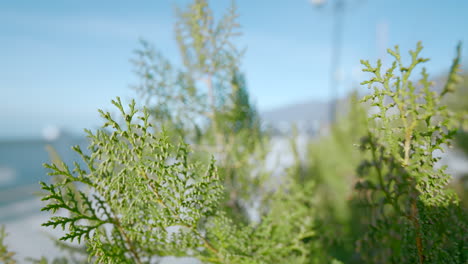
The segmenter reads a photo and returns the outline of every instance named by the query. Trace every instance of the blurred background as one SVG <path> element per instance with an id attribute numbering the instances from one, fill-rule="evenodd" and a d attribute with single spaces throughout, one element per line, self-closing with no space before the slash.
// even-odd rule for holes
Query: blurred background
<path id="1" fill-rule="evenodd" d="M 56 234 L 39 226 L 48 217 L 38 211 L 41 206 L 37 193 L 41 190 L 38 182 L 49 180 L 42 165 L 58 157 L 68 162 L 78 159 L 69 148 L 73 145 L 86 145 L 83 128 L 94 129 L 101 123 L 97 109 L 110 109 L 110 99 L 120 96 L 126 101 L 139 96 L 131 87 L 137 83 L 131 60 L 141 38 L 153 43 L 169 60 L 177 62 L 180 57 L 174 37 L 174 6 L 183 6 L 191 1 L 53 1 L 18 1 L 0 1 L 0 224 L 6 224 L 8 232 L 16 235 L 7 237 L 12 249 L 21 257 L 58 254 L 47 236 Z M 468 2 L 455 0 L 441 1 L 416 0 L 412 1 L 356 0 L 282 0 L 259 1 L 237 0 L 243 34 L 237 45 L 247 48 L 241 69 L 245 72 L 250 93 L 266 126 L 271 128 L 276 140 L 274 151 L 280 154 L 286 152 L 283 142 L 291 133 L 292 123 L 297 125 L 301 140 L 316 140 L 327 135 L 335 117 L 343 114 L 339 107 L 353 90 L 366 94 L 367 89 L 358 85 L 366 77 L 361 71 L 360 59 L 381 60 L 388 66 L 389 60 L 386 49 L 398 44 L 402 51 L 414 48 L 418 40 L 425 46 L 422 55 L 431 59 L 426 66 L 434 79 L 436 87 L 441 85 L 454 57 L 456 44 L 463 41 L 463 64 L 468 53 Z M 468 165 L 462 146 L 444 156 L 443 162 L 449 164 L 450 172 L 460 180 L 468 171 Z M 215 17 L 230 6 L 230 1 L 210 1 Z M 462 108 L 467 106 L 461 98 L 455 104 Z M 286 154 L 284 166 L 289 162 Z"/>

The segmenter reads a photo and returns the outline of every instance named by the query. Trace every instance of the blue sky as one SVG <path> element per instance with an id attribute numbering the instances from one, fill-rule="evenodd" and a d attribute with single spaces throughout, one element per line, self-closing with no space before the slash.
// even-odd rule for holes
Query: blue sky
<path id="1" fill-rule="evenodd" d="M 178 59 L 177 51 L 172 30 L 175 19 L 173 12 L 174 5 L 184 5 L 191 1 L 148 0 L 130 1 L 93 1 L 89 0 L 73 1 L 54 0 L 34 1 L 17 0 L 13 1 L 0 1 L 0 138 L 29 137 L 38 137 L 45 126 L 59 126 L 78 133 L 84 128 L 91 128 L 99 124 L 97 108 L 110 109 L 110 100 L 119 95 L 126 100 L 138 97 L 128 86 L 136 83 L 130 60 L 140 37 L 150 41 L 169 58 Z M 239 42 L 248 49 L 242 67 L 246 73 L 250 92 L 260 110 L 268 110 L 279 106 L 313 99 L 326 100 L 331 51 L 332 13 L 330 7 L 316 8 L 306 0 L 237 0 L 244 33 Z M 348 7 L 344 16 L 344 26 L 341 71 L 340 95 L 350 90 L 365 76 L 360 73 L 359 59 L 374 60 L 383 54 L 383 48 L 399 44 L 403 51 L 414 47 L 417 41 L 422 40 L 425 47 L 423 55 L 432 59 L 426 66 L 432 74 L 440 74 L 448 69 L 454 54 L 454 49 L 458 41 L 465 42 L 464 55 L 468 53 L 468 1 L 454 0 L 439 1 L 431 0 L 345 0 Z M 220 15 L 229 4 L 227 0 L 211 0 L 215 15 Z M 384 29 L 381 40 L 377 41 L 377 28 Z"/>

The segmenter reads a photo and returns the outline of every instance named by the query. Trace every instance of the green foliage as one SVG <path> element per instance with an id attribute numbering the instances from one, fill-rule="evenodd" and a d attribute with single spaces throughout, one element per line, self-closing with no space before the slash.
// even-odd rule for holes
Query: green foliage
<path id="1" fill-rule="evenodd" d="M 233 41 L 233 37 L 240 36 L 238 30 L 240 26 L 237 22 L 238 15 L 234 1 L 226 14 L 217 22 L 215 22 L 212 11 L 209 7 L 207 0 L 196 0 L 185 10 L 177 9 L 178 20 L 176 24 L 176 39 L 180 49 L 185 67 L 191 71 L 195 76 L 214 75 L 222 80 L 224 76 L 230 77 L 230 72 L 234 67 L 238 65 L 238 59 L 242 52 L 239 51 Z"/>
<path id="2" fill-rule="evenodd" d="M 354 247 L 353 243 L 361 234 L 363 228 L 360 222 L 362 217 L 360 208 L 356 206 L 353 200 L 355 191 L 353 184 L 357 181 L 356 168 L 367 155 L 360 152 L 356 145 L 365 134 L 368 128 L 366 108 L 359 104 L 358 93 L 354 92 L 339 105 L 344 106 L 338 111 L 347 112 L 330 127 L 330 133 L 314 140 L 308 145 L 308 158 L 303 178 L 299 183 L 309 182 L 313 184 L 310 194 L 314 199 L 320 236 L 328 252 L 333 256 L 350 263 L 354 254 Z"/>
<path id="3" fill-rule="evenodd" d="M 367 210 L 369 230 L 358 243 L 358 249 L 364 260 L 374 263 L 467 263 L 467 224 L 458 205 L 458 199 L 454 193 L 446 189 L 451 177 L 445 173 L 445 167 L 436 168 L 436 162 L 441 159 L 435 155 L 435 151 L 443 151 L 444 146 L 448 144 L 454 135 L 457 121 L 445 106 L 440 103 L 442 96 L 451 91 L 460 57 L 460 47 L 449 76 L 448 83 L 440 94 L 431 90 L 427 72 L 423 67 L 418 85 L 409 78 L 418 65 L 428 60 L 418 56 L 423 47 L 419 42 L 415 51 L 410 51 L 411 63 L 406 67 L 402 62 L 398 46 L 388 52 L 396 59 L 392 66 L 382 75 L 380 60 L 375 67 L 367 61 L 362 61 L 365 71 L 373 75 L 371 79 L 362 83 L 373 89 L 373 93 L 362 100 L 368 101 L 379 110 L 370 118 L 374 123 L 367 136 L 363 138 L 361 148 L 372 156 L 363 161 L 358 170 L 361 178 L 356 187 L 360 194 L 360 200 Z"/>
<path id="4" fill-rule="evenodd" d="M 462 75 L 462 79 L 456 78 L 457 88 L 451 88 L 456 90 L 446 98 L 446 102 L 450 109 L 456 113 L 461 121 L 460 128 L 455 139 L 456 146 L 468 155 L 468 75 L 466 72 Z"/>
<path id="5" fill-rule="evenodd" d="M 326 263 L 330 261 L 323 249 L 316 230 L 314 217 L 315 215 L 314 204 L 310 198 L 310 192 L 304 192 L 303 186 L 296 185 L 291 183 L 285 183 L 285 190 L 281 190 L 271 198 L 269 212 L 262 220 L 261 224 L 255 229 L 255 235 L 250 242 L 256 250 L 251 254 L 260 260 L 254 263 Z"/>
<path id="6" fill-rule="evenodd" d="M 233 85 L 239 77 L 238 71 L 242 54 L 236 47 L 233 39 L 239 35 L 237 19 L 238 15 L 233 1 L 230 10 L 218 21 L 215 20 L 206 0 L 197 0 L 184 9 L 177 9 L 177 22 L 175 26 L 175 33 L 182 61 L 182 67 L 178 68 L 165 58 L 148 43 L 143 40 L 141 48 L 136 51 L 136 57 L 133 61 L 135 67 L 135 71 L 140 78 L 140 84 L 133 86 L 135 90 L 140 93 L 153 113 L 157 122 L 168 121 L 177 127 L 185 127 L 190 124 L 197 129 L 207 118 L 213 122 L 215 116 L 215 112 L 220 109 L 229 96 L 231 88 L 237 89 Z M 190 135 L 190 131 L 184 130 L 184 136 Z"/>
<path id="7" fill-rule="evenodd" d="M 141 79 L 140 83 L 132 88 L 142 95 L 144 103 L 150 110 L 152 117 L 161 124 L 167 126 L 172 126 L 180 135 L 189 136 L 185 134 L 187 130 L 197 126 L 195 122 L 200 115 L 204 114 L 207 110 L 207 106 L 202 94 L 196 89 L 195 84 L 196 80 L 181 70 L 176 70 L 172 64 L 168 61 L 151 45 L 145 41 L 141 41 L 141 48 L 135 52 L 136 56 L 133 62 L 137 76 Z"/>
<path id="8" fill-rule="evenodd" d="M 81 262 L 74 260 L 70 260 L 70 257 L 61 257 L 55 258 L 51 261 L 49 261 L 46 257 L 42 257 L 39 259 L 27 259 L 30 263 L 37 264 L 70 264 L 87 263 L 85 262 Z"/>
<path id="9" fill-rule="evenodd" d="M 457 115 L 460 120 L 460 126 L 458 132 L 455 137 L 454 144 L 466 157 L 468 154 L 468 75 L 466 71 L 460 76 L 462 77 L 461 82 L 458 78 L 457 82 L 458 84 L 453 93 L 448 95 L 445 99 L 445 101 L 450 109 Z M 452 184 L 453 187 L 457 192 L 460 198 L 462 205 L 465 210 L 468 210 L 468 174 L 463 175 Z"/>
<path id="10" fill-rule="evenodd" d="M 95 134 L 88 132 L 92 154 L 88 156 L 78 147 L 74 148 L 82 157 L 87 167 L 86 171 L 76 163 L 72 171 L 64 164 L 62 169 L 54 165 L 47 165 L 53 175 L 63 175 L 65 180 L 56 184 L 42 183 L 43 189 L 49 193 L 42 199 L 50 203 L 42 209 L 54 213 L 60 209 L 65 209 L 71 216 L 57 216 L 50 219 L 44 226 L 68 228 L 67 234 L 61 240 L 79 241 L 86 239 L 91 255 L 97 257 L 96 261 L 103 262 L 139 263 L 154 255 L 165 256 L 167 251 L 185 249 L 179 243 L 195 248 L 202 245 L 197 239 L 205 238 L 196 230 L 196 225 L 205 218 L 214 215 L 221 188 L 213 164 L 203 167 L 199 164 L 190 162 L 189 150 L 186 144 L 173 145 L 164 131 L 158 134 L 151 134 L 152 126 L 149 122 L 149 113 L 145 110 L 138 114 L 134 101 L 126 112 L 118 98 L 113 104 L 120 110 L 126 126 L 121 126 L 106 112 L 100 112 L 106 122 L 102 130 L 98 130 Z M 80 183 L 88 189 L 86 193 L 79 190 L 77 195 L 68 187 L 68 183 Z M 155 241 L 165 241 L 167 245 L 162 245 L 155 248 L 146 248 Z M 178 228 L 173 233 L 167 231 L 169 227 Z"/>
<path id="11" fill-rule="evenodd" d="M 248 94 L 244 76 L 240 73 L 236 71 L 233 75 L 231 83 L 232 91 L 227 102 L 220 110 L 215 113 L 215 120 L 207 129 L 205 133 L 205 138 L 201 138 L 201 142 L 211 142 L 215 144 L 219 150 L 217 157 L 220 174 L 223 175 L 226 194 L 225 203 L 232 215 L 237 220 L 245 223 L 250 222 L 246 213 L 246 208 L 262 195 L 262 189 L 268 175 L 268 173 L 264 170 L 268 146 L 269 137 L 261 130 L 261 122 L 257 112 L 250 101 Z M 213 142 L 213 139 L 218 139 L 219 142 Z M 214 135 L 210 132 L 216 131 Z"/>
<path id="12" fill-rule="evenodd" d="M 237 70 L 233 70 L 231 84 L 232 90 L 227 101 L 222 110 L 216 113 L 217 117 L 217 121 L 222 129 L 222 133 L 227 136 L 230 134 L 235 134 L 247 130 L 258 135 L 251 135 L 255 140 L 260 136 L 260 118 L 256 110 L 252 105 L 248 92 L 244 74 L 242 74 Z"/>
<path id="13" fill-rule="evenodd" d="M 15 253 L 11 251 L 9 251 L 7 246 L 4 240 L 7 236 L 7 234 L 4 226 L 1 226 L 0 229 L 0 259 L 1 263 L 8 264 L 15 264 L 16 262 L 14 258 Z"/>
<path id="14" fill-rule="evenodd" d="M 341 225 L 350 212 L 346 212 L 347 202 L 352 195 L 353 189 L 348 183 L 354 182 L 356 177 L 355 173 L 355 169 L 363 157 L 356 147 L 356 143 L 365 133 L 367 129 L 366 114 L 364 110 L 358 103 L 357 93 L 353 93 L 348 100 L 349 108 L 347 115 L 338 120 L 336 124 L 331 128 L 330 135 L 322 137 L 309 145 L 309 163 L 310 177 L 317 182 L 316 196 L 321 199 L 320 203 L 323 207 L 320 213 L 327 214 L 332 214 L 332 219 L 341 219 Z M 330 159 L 331 155 L 335 158 Z"/>

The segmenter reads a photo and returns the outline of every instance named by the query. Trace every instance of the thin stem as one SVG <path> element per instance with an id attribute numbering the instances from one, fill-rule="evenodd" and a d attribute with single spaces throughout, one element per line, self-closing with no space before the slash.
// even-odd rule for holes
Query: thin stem
<path id="1" fill-rule="evenodd" d="M 420 225 L 418 217 L 418 209 L 416 201 L 418 200 L 414 197 L 411 202 L 411 217 L 413 225 L 414 226 L 416 235 L 415 240 L 416 245 L 419 259 L 419 263 L 424 263 L 423 245 L 421 235 Z M 410 158 L 410 153 L 412 133 L 414 128 L 416 124 L 416 121 L 413 121 L 411 125 L 406 128 L 405 135 L 405 140 L 404 149 L 405 155 L 404 162 L 404 166 L 408 166 Z M 414 195 L 417 196 L 417 194 Z"/>
<path id="2" fill-rule="evenodd" d="M 126 233 L 123 229 L 118 219 L 115 217 L 114 219 L 113 217 L 114 223 L 118 229 L 120 234 L 123 235 L 124 238 L 129 248 L 129 250 L 134 257 L 135 257 L 136 263 L 140 264 L 142 263 L 140 258 L 138 254 L 134 248 L 132 243 L 130 239 Z"/>
<path id="3" fill-rule="evenodd" d="M 421 235 L 420 225 L 418 217 L 418 209 L 416 201 L 418 200 L 414 197 L 411 202 L 411 218 L 415 231 L 416 235 L 415 240 L 419 261 L 420 264 L 424 263 L 424 259 L 425 259 L 423 251 L 423 247 Z M 403 166 L 409 166 L 411 143 L 413 130 L 416 124 L 416 121 L 414 121 L 408 126 L 405 117 L 405 134 L 404 153 L 404 157 Z M 416 196 L 418 194 L 413 194 Z"/>
<path id="4" fill-rule="evenodd" d="M 415 228 L 416 234 L 415 242 L 417 247 L 417 251 L 419 259 L 419 263 L 422 264 L 424 263 L 425 256 L 424 258 L 422 240 L 420 230 L 420 226 L 418 218 L 417 219 L 418 211 L 417 205 L 415 200 L 414 198 L 411 204 L 411 217 L 413 224 Z"/>
<path id="5" fill-rule="evenodd" d="M 337 0 L 334 7 L 334 20 L 332 36 L 332 46 L 333 50 L 331 59 L 330 70 L 329 82 L 330 102 L 330 110 L 329 117 L 331 123 L 334 123 L 336 118 L 336 103 L 338 92 L 338 81 L 337 76 L 340 65 L 340 61 L 341 53 L 340 55 L 342 40 L 343 22 L 344 0 Z"/>
<path id="6" fill-rule="evenodd" d="M 120 222 L 118 218 L 112 208 L 109 208 L 110 212 L 109 213 L 105 207 L 102 207 L 106 216 L 110 219 L 108 219 L 110 223 L 115 225 L 118 229 L 120 238 L 124 240 L 124 243 L 126 243 L 130 252 L 134 257 L 137 264 L 141 264 L 142 262 L 137 251 L 134 249 L 132 241 L 130 239 L 122 227 Z M 109 204 L 108 201 L 107 204 Z"/>

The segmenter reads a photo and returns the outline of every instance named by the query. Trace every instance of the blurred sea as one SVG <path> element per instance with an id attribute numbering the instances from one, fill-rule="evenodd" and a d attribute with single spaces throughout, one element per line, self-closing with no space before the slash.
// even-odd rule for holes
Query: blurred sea
<path id="1" fill-rule="evenodd" d="M 43 164 L 51 161 L 51 153 L 47 150 L 52 148 L 52 151 L 57 153 L 60 158 L 67 163 L 75 160 L 79 160 L 79 156 L 71 150 L 71 146 L 76 145 L 84 146 L 86 141 L 84 138 L 78 138 L 65 134 L 53 141 L 48 141 L 41 139 L 27 139 L 7 141 L 0 141 L 0 206 L 4 206 L 14 202 L 34 198 L 34 194 L 40 190 L 39 181 L 48 181 L 47 171 L 43 166 Z M 4 215 L 5 211 L 0 211 L 0 222 Z"/>
<path id="2" fill-rule="evenodd" d="M 76 145 L 85 146 L 86 138 L 77 138 L 65 133 L 52 142 L 44 139 L 21 139 L 0 141 L 0 225 L 5 225 L 8 235 L 6 242 L 9 248 L 17 253 L 18 263 L 25 263 L 24 258 L 29 257 L 39 258 L 43 256 L 51 257 L 61 255 L 49 236 L 56 237 L 60 235 L 60 231 L 42 228 L 41 224 L 47 220 L 50 215 L 40 211 L 43 205 L 38 195 L 41 191 L 39 181 L 49 182 L 50 178 L 42 164 L 51 162 L 51 148 L 64 161 L 68 163 L 74 160 L 79 160 L 79 156 L 71 150 L 71 146 Z"/>

